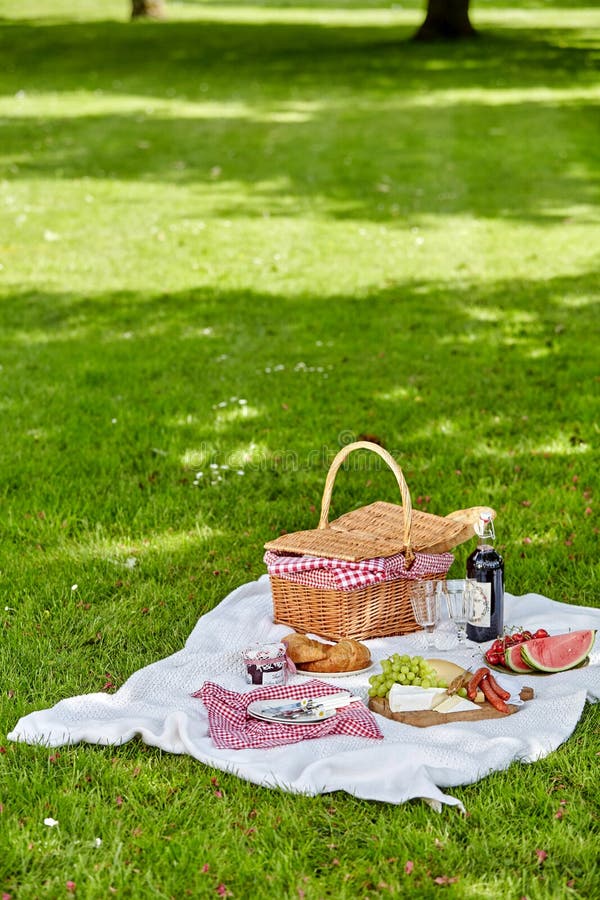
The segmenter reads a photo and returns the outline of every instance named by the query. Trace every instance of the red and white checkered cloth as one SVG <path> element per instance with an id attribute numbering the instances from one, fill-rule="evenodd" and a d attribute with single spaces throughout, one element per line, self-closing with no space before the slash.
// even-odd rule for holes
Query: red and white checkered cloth
<path id="1" fill-rule="evenodd" d="M 382 557 L 353 562 L 337 559 L 330 559 L 311 556 L 284 556 L 271 551 L 266 551 L 264 558 L 269 574 L 307 586 L 327 590 L 355 590 L 386 581 L 400 578 L 414 580 L 434 575 L 446 575 L 455 557 L 450 553 L 433 554 L 416 553 L 413 564 L 407 569 L 404 553 L 400 553 L 386 558 Z"/>
<path id="2" fill-rule="evenodd" d="M 192 696 L 201 699 L 208 712 L 210 736 L 219 749 L 240 749 L 274 747 L 335 734 L 344 734 L 367 738 L 384 739 L 372 712 L 360 701 L 337 710 L 335 715 L 313 725 L 287 725 L 258 720 L 248 715 L 247 710 L 250 703 L 262 700 L 295 700 L 339 693 L 339 689 L 314 679 L 301 685 L 287 686 L 272 686 L 256 689 L 242 694 L 231 691 L 211 682 L 206 682 Z"/>

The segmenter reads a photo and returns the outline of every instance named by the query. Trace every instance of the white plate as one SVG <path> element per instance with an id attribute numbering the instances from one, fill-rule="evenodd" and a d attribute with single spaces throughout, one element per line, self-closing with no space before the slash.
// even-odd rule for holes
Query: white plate
<path id="1" fill-rule="evenodd" d="M 322 722 L 335 715 L 337 709 L 325 709 L 320 715 L 307 713 L 300 718 L 295 719 L 274 714 L 270 714 L 269 709 L 280 707 L 286 703 L 285 699 L 280 700 L 260 701 L 256 701 L 250 704 L 247 709 L 248 714 L 254 718 L 264 721 L 280 724 L 291 725 L 310 725 Z M 294 703 L 291 699 L 287 702 Z"/>
<path id="2" fill-rule="evenodd" d="M 373 662 L 367 666 L 357 670 L 334 672 L 323 672 L 303 670 L 297 667 L 296 674 L 313 677 L 324 678 L 340 678 L 351 677 L 365 673 L 369 671 L 375 667 L 375 663 Z"/>

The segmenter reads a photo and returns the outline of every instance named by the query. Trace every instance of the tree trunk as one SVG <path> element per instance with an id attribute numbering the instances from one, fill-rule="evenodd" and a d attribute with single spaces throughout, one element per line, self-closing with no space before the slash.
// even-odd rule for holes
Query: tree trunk
<path id="1" fill-rule="evenodd" d="M 454 40 L 474 37 L 477 33 L 471 24 L 469 17 L 469 0 L 428 0 L 427 11 L 425 21 L 414 36 L 414 40 L 429 41 L 442 40 Z"/>
<path id="2" fill-rule="evenodd" d="M 165 18 L 164 0 L 132 0 L 131 19 L 142 18 L 148 18 L 161 19 Z"/>

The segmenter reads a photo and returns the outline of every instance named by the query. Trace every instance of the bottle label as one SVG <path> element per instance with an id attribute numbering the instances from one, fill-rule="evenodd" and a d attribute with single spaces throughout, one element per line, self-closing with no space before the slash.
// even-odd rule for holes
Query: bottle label
<path id="1" fill-rule="evenodd" d="M 473 605 L 471 618 L 468 620 L 471 625 L 478 628 L 489 628 L 491 625 L 491 598 L 492 584 L 489 582 L 480 582 L 472 580 L 471 584 L 473 592 Z"/>

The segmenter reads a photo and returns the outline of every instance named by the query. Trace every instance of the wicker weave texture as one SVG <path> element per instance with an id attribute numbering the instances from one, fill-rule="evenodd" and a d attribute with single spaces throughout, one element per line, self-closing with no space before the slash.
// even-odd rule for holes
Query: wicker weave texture
<path id="1" fill-rule="evenodd" d="M 404 537 L 405 521 L 403 507 L 383 501 L 378 501 L 343 515 L 329 524 L 327 528 L 302 531 L 284 535 L 267 543 L 264 548 L 282 553 L 297 553 L 353 561 L 395 555 L 407 549 Z M 473 530 L 469 525 L 457 519 L 444 518 L 413 510 L 410 545 L 414 552 L 437 553 L 447 552 L 473 535 Z"/>
<path id="2" fill-rule="evenodd" d="M 407 634 L 420 628 L 414 618 L 409 600 L 410 588 L 416 582 L 403 579 L 392 580 L 352 591 L 329 591 L 312 588 L 271 575 L 270 579 L 273 599 L 274 622 L 287 625 L 297 632 L 314 634 L 331 640 L 350 638 L 361 640 Z M 435 576 L 428 580 L 443 580 L 443 576 Z"/>

